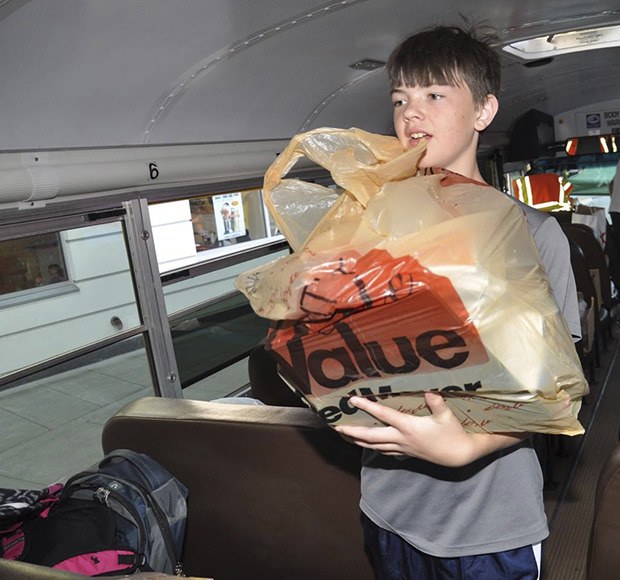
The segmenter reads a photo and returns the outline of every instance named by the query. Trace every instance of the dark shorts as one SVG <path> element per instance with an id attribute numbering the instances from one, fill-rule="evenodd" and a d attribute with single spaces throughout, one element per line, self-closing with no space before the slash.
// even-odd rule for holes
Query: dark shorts
<path id="1" fill-rule="evenodd" d="M 419 551 L 396 534 L 380 528 L 364 515 L 364 534 L 367 548 L 374 566 L 376 580 L 538 580 L 538 566 L 531 546 L 496 553 L 452 558 L 443 558 L 431 556 Z"/>

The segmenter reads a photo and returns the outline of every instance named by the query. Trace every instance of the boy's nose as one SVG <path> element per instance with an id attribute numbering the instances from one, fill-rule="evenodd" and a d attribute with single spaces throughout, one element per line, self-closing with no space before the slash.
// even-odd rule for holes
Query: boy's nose
<path id="1" fill-rule="evenodd" d="M 413 103 L 409 103 L 405 108 L 403 114 L 405 120 L 410 121 L 415 118 L 416 119 L 421 119 L 424 115 L 422 109 L 417 104 Z"/>

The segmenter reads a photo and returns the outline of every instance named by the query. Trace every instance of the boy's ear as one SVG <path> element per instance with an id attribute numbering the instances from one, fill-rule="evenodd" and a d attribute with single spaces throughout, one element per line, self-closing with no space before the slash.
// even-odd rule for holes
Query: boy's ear
<path id="1" fill-rule="evenodd" d="M 491 122 L 497 113 L 499 105 L 497 98 L 494 95 L 490 94 L 486 96 L 485 102 L 479 110 L 474 126 L 477 131 L 483 131 Z"/>

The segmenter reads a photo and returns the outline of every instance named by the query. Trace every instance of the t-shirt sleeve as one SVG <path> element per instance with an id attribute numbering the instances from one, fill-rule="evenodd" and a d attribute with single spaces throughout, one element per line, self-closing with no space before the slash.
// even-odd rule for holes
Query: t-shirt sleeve
<path id="1" fill-rule="evenodd" d="M 575 280 L 570 261 L 570 249 L 568 241 L 557 220 L 550 217 L 542 222 L 534 234 L 534 238 L 539 250 L 540 256 L 550 282 L 552 290 L 560 310 L 574 339 L 578 341 L 581 337 L 581 332 Z"/>

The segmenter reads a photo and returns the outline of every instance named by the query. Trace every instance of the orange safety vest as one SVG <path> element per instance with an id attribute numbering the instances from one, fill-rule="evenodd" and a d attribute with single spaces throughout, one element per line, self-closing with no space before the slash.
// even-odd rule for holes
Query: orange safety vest
<path id="1" fill-rule="evenodd" d="M 561 176 L 553 173 L 542 173 L 521 177 L 513 180 L 513 188 L 515 192 L 515 196 L 524 203 L 543 211 L 564 210 L 570 210 L 570 204 L 569 195 L 573 188 L 572 184 Z"/>

